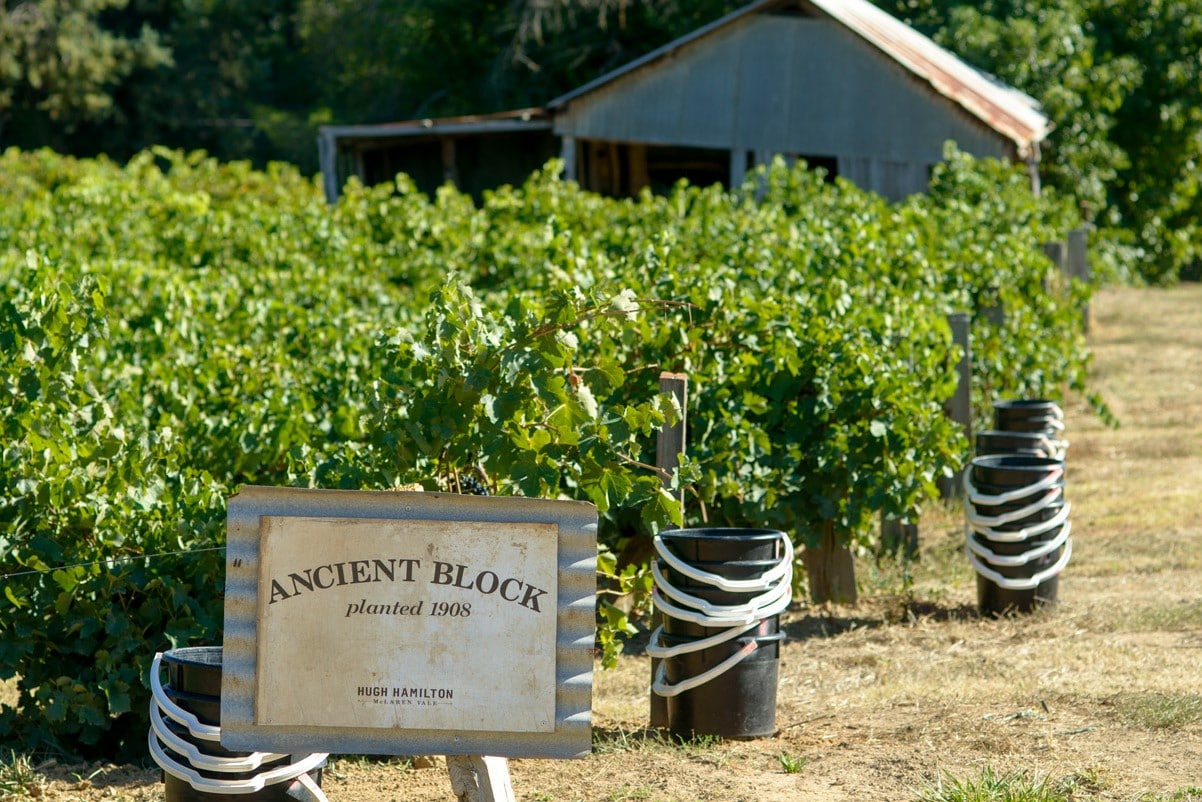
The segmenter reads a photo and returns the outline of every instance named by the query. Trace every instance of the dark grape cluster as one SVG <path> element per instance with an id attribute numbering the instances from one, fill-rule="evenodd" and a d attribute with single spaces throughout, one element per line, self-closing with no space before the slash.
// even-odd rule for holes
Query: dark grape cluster
<path id="1" fill-rule="evenodd" d="M 490 492 L 487 486 L 483 484 L 480 480 L 473 476 L 464 475 L 458 478 L 459 493 L 480 496 L 489 496 Z"/>

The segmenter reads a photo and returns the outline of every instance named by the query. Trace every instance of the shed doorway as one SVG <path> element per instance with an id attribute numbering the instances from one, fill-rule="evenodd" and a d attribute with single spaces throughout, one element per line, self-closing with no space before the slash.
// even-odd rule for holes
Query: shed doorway
<path id="1" fill-rule="evenodd" d="M 730 188 L 730 150 L 718 149 L 588 140 L 579 143 L 577 180 L 587 190 L 614 197 L 636 197 L 645 187 L 657 194 L 666 194 L 680 179 L 685 179 L 692 185 L 706 187 L 716 184 Z"/>

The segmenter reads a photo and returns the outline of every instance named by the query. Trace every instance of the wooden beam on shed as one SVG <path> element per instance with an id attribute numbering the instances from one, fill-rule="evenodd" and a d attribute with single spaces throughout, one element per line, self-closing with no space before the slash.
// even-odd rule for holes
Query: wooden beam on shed
<path id="1" fill-rule="evenodd" d="M 337 173 L 337 144 L 334 135 L 328 132 L 323 132 L 318 138 L 319 160 L 319 168 L 322 174 L 323 187 L 327 202 L 332 204 L 337 201 L 339 194 L 339 183 Z"/>
<path id="2" fill-rule="evenodd" d="M 746 177 L 747 153 L 744 149 L 736 147 L 731 149 L 730 154 L 730 163 L 729 186 L 732 190 L 741 186 Z"/>
<path id="3" fill-rule="evenodd" d="M 628 146 L 629 192 L 630 196 L 636 196 L 650 184 L 647 156 L 647 145 L 639 143 L 635 143 Z"/>
<path id="4" fill-rule="evenodd" d="M 577 150 L 577 142 L 575 137 L 571 136 L 564 136 L 562 140 L 561 149 L 561 159 L 563 163 L 563 179 L 566 181 L 578 181 Z"/>
<path id="5" fill-rule="evenodd" d="M 441 159 L 443 171 L 443 177 L 444 183 L 450 183 L 456 186 L 459 185 L 457 165 L 456 162 L 456 144 L 454 139 L 449 137 L 440 138 L 441 154 Z"/>

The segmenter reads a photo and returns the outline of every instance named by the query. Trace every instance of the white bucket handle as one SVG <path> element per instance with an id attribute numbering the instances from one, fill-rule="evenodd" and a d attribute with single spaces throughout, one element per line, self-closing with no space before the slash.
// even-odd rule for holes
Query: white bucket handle
<path id="1" fill-rule="evenodd" d="M 169 718 L 187 727 L 191 735 L 202 740 L 214 742 L 220 742 L 220 726 L 203 724 L 195 715 L 181 707 L 168 697 L 161 683 L 161 665 L 163 653 L 157 653 L 152 661 L 150 680 L 153 699 Z"/>
<path id="2" fill-rule="evenodd" d="M 1008 578 L 982 564 L 976 557 L 971 550 L 966 548 L 968 558 L 973 567 L 980 575 L 1002 588 L 1009 590 L 1030 590 L 1035 588 L 1043 582 L 1061 572 L 1068 563 L 1072 550 L 1072 543 L 1071 539 L 1066 542 L 1063 554 L 1056 564 L 1029 578 Z"/>
<path id="3" fill-rule="evenodd" d="M 1067 521 L 1071 508 L 1071 503 L 1065 502 L 1060 512 L 1048 520 L 1014 531 L 1007 531 L 997 530 L 987 526 L 969 526 L 972 530 L 992 541 L 999 542 L 1018 542 L 1051 530 Z M 969 520 L 971 525 L 973 520 L 971 516 Z"/>
<path id="4" fill-rule="evenodd" d="M 1049 506 L 1063 496 L 1063 491 L 1061 487 L 1057 486 L 1043 496 L 1025 507 L 995 516 L 985 516 L 978 513 L 970 503 L 966 502 L 966 512 L 969 522 L 973 524 L 975 528 L 992 527 L 1020 520 L 1036 513 Z"/>
<path id="5" fill-rule="evenodd" d="M 747 633 L 759 626 L 760 621 L 754 621 L 742 628 L 734 627 L 721 632 L 715 635 L 686 642 L 671 647 L 660 645 L 660 638 L 663 633 L 663 625 L 658 626 L 651 635 L 646 651 L 649 656 L 659 659 L 669 658 L 698 651 L 727 642 Z"/>
<path id="6" fill-rule="evenodd" d="M 731 605 L 716 604 L 682 591 L 675 587 L 664 577 L 657 564 L 652 563 L 652 572 L 655 582 L 655 588 L 674 601 L 697 609 L 707 618 L 717 623 L 743 619 L 749 616 L 766 617 L 762 610 L 776 606 L 782 595 L 788 596 L 791 591 L 791 575 L 790 582 L 779 581 L 777 585 L 741 604 Z"/>
<path id="7" fill-rule="evenodd" d="M 966 545 L 969 550 L 990 565 L 997 566 L 1013 567 L 1025 565 L 1032 561 L 1052 553 L 1065 543 L 1071 533 L 1071 523 L 1067 523 L 1055 538 L 1025 552 L 1017 555 L 1000 555 L 978 543 L 970 536 L 966 538 Z"/>
<path id="8" fill-rule="evenodd" d="M 993 505 L 1004 504 L 1056 486 L 1064 471 L 1063 466 L 1057 466 L 1050 469 L 1046 475 L 1038 481 L 998 494 L 985 494 L 977 491 L 971 477 L 971 469 L 964 473 L 963 485 L 969 500 L 974 504 Z"/>
<path id="9" fill-rule="evenodd" d="M 174 777 L 187 782 L 197 791 L 233 795 L 255 793 L 270 785 L 292 780 L 323 765 L 329 756 L 325 753 L 315 753 L 307 755 L 298 762 L 278 767 L 250 778 L 234 780 L 225 780 L 205 777 L 192 767 L 183 765 L 165 753 L 153 731 L 148 731 L 148 746 L 153 760 L 163 770 Z"/>
<path id="10" fill-rule="evenodd" d="M 727 591 L 741 592 L 746 591 L 767 590 L 791 572 L 794 555 L 794 548 L 790 538 L 780 532 L 779 539 L 783 541 L 783 555 L 776 565 L 757 578 L 740 580 L 727 578 L 714 573 L 703 571 L 688 563 L 670 551 L 660 536 L 656 536 L 653 541 L 657 554 L 673 569 L 695 581 Z"/>
<path id="11" fill-rule="evenodd" d="M 730 641 L 752 630 L 764 620 L 785 610 L 790 603 L 794 552 L 793 544 L 787 534 L 780 532 L 776 534 L 784 543 L 782 558 L 758 578 L 741 580 L 728 578 L 693 567 L 668 551 L 659 535 L 654 540 L 656 550 L 667 565 L 697 582 L 730 592 L 763 591 L 745 603 L 733 605 L 718 605 L 675 588 L 662 573 L 657 560 L 651 565 L 655 583 L 652 594 L 655 608 L 665 616 L 707 627 L 727 629 L 717 634 L 670 647 L 661 645 L 662 626 L 657 627 L 647 648 L 649 655 L 660 659 L 652 685 L 652 692 L 664 697 L 675 696 L 710 681 L 734 667 L 759 647 L 754 638 L 725 660 L 707 671 L 673 685 L 666 681 L 664 659 L 701 650 Z"/>
<path id="12" fill-rule="evenodd" d="M 189 764 L 195 768 L 210 771 L 232 773 L 257 771 L 264 763 L 288 757 L 288 754 L 261 752 L 254 752 L 244 756 L 226 757 L 204 753 L 194 744 L 182 738 L 167 727 L 163 718 L 161 708 L 152 701 L 150 708 L 150 720 L 152 731 L 166 747 L 178 754 L 187 758 Z"/>
<path id="13" fill-rule="evenodd" d="M 759 647 L 756 639 L 751 639 L 744 646 L 721 663 L 708 670 L 673 685 L 666 681 L 666 663 L 661 661 L 657 667 L 652 687 L 653 692 L 664 697 L 673 697 L 704 684 L 726 672 L 745 659 Z"/>

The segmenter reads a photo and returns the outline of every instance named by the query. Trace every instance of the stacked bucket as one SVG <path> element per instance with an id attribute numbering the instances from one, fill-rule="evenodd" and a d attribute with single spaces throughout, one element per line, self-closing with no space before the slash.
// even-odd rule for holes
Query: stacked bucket
<path id="1" fill-rule="evenodd" d="M 164 772 L 165 802 L 200 802 L 237 794 L 255 802 L 326 802 L 320 787 L 321 771 L 328 756 L 324 754 L 294 755 L 259 752 L 231 752 L 220 745 L 220 700 L 222 647 L 189 647 L 170 650 L 155 656 L 150 675 L 152 694 L 148 743 L 151 757 Z M 169 682 L 163 686 L 161 674 L 165 667 Z"/>
<path id="2" fill-rule="evenodd" d="M 789 536 L 777 530 L 708 528 L 665 531 L 655 538 L 657 558 L 652 567 L 655 583 L 653 599 L 663 621 L 651 636 L 648 652 L 658 662 L 651 691 L 666 699 L 668 731 L 684 739 L 706 734 L 734 739 L 769 736 L 775 732 L 775 712 L 780 646 L 784 636 L 778 620 L 791 601 L 793 550 Z"/>
<path id="3" fill-rule="evenodd" d="M 976 435 L 976 454 L 965 477 L 967 523 L 966 552 L 977 574 L 978 605 L 982 613 L 1026 612 L 1056 601 L 1060 574 L 1072 556 L 1070 505 L 1064 497 L 1065 451 L 1063 412 L 1052 400 L 999 401 L 994 405 L 995 429 Z"/>

